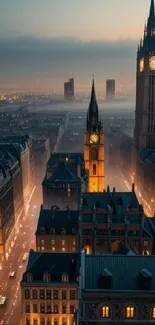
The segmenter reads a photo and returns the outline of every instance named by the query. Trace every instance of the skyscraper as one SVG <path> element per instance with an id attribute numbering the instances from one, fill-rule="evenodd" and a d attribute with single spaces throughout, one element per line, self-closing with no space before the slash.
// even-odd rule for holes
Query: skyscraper
<path id="1" fill-rule="evenodd" d="M 138 46 L 137 57 L 137 66 L 136 89 L 136 103 L 135 120 L 135 124 L 133 144 L 133 171 L 135 175 L 138 186 L 141 185 L 141 188 L 146 192 L 151 191 L 151 184 L 155 183 L 155 178 L 153 181 L 153 171 L 154 165 L 152 153 L 155 155 L 155 21 L 154 4 L 154 0 L 151 0 L 150 11 L 148 19 L 144 29 L 144 35 L 140 42 Z M 150 192 L 149 196 L 152 194 Z"/>
<path id="2" fill-rule="evenodd" d="M 69 81 L 64 83 L 64 99 L 67 100 L 74 100 L 74 78 L 70 78 Z"/>
<path id="3" fill-rule="evenodd" d="M 92 86 L 91 98 L 88 111 L 87 114 L 87 121 L 86 130 L 84 138 L 84 153 L 85 167 L 88 171 L 89 169 L 88 190 L 90 192 L 103 192 L 104 188 L 104 136 L 103 127 L 101 121 L 99 117 L 98 107 L 96 97 L 95 91 L 94 80 Z"/>
<path id="4" fill-rule="evenodd" d="M 108 79 L 110 80 L 106 80 L 106 99 L 108 100 L 115 99 L 115 80 L 113 79 Z"/>

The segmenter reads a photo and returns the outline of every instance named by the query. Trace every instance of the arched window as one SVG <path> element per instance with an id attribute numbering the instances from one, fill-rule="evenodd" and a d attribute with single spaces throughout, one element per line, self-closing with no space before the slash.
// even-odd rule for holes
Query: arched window
<path id="1" fill-rule="evenodd" d="M 96 175 L 96 164 L 93 164 L 93 175 Z"/>
<path id="2" fill-rule="evenodd" d="M 91 153 L 91 160 L 98 160 L 98 152 L 97 148 L 93 147 L 95 148 L 92 148 Z"/>
<path id="3" fill-rule="evenodd" d="M 70 281 L 69 280 L 68 275 L 64 273 L 62 276 L 62 282 L 66 283 Z"/>
<path id="4" fill-rule="evenodd" d="M 105 305 L 106 306 L 102 306 L 101 309 L 101 318 L 110 318 L 110 310 L 109 306 Z"/>
<path id="5" fill-rule="evenodd" d="M 128 318 L 133 319 L 135 316 L 135 308 L 134 307 L 130 305 L 131 306 L 127 306 L 126 309 L 126 318 Z"/>
<path id="6" fill-rule="evenodd" d="M 155 319 L 155 307 L 153 307 L 152 312 L 152 318 Z"/>
<path id="7" fill-rule="evenodd" d="M 46 273 L 46 274 L 43 275 L 43 281 L 47 283 L 50 282 L 50 275 Z"/>

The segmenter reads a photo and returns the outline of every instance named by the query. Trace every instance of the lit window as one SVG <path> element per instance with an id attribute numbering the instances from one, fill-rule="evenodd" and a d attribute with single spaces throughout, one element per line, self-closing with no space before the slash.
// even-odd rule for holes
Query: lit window
<path id="1" fill-rule="evenodd" d="M 44 239 L 41 240 L 41 245 L 44 245 Z"/>
<path id="2" fill-rule="evenodd" d="M 65 240 L 62 240 L 61 242 L 62 246 L 65 246 Z"/>
<path id="3" fill-rule="evenodd" d="M 52 239 L 52 245 L 55 245 L 55 241 L 56 240 Z"/>
<path id="4" fill-rule="evenodd" d="M 55 252 L 55 247 L 53 245 L 52 250 L 52 252 Z"/>
<path id="5" fill-rule="evenodd" d="M 44 251 L 44 246 L 42 246 L 41 249 L 41 251 Z"/>
<path id="6" fill-rule="evenodd" d="M 72 242 L 72 245 L 75 246 L 76 246 L 76 243 L 75 238 Z"/>
<path id="7" fill-rule="evenodd" d="M 66 252 L 66 248 L 64 247 L 62 247 L 62 252 Z"/>
<path id="8" fill-rule="evenodd" d="M 149 251 L 148 250 L 144 250 L 143 253 L 143 255 L 148 255 L 146 256 L 150 255 Z"/>
<path id="9" fill-rule="evenodd" d="M 155 306 L 152 311 L 152 318 L 155 319 Z"/>
<path id="10" fill-rule="evenodd" d="M 50 275 L 48 274 L 44 274 L 43 278 L 44 282 L 50 282 Z"/>
<path id="11" fill-rule="evenodd" d="M 134 318 L 135 311 L 133 306 L 127 306 L 126 309 L 126 318 Z"/>
<path id="12" fill-rule="evenodd" d="M 62 277 L 62 282 L 68 282 L 68 275 L 67 274 L 63 274 Z"/>
<path id="13" fill-rule="evenodd" d="M 103 306 L 101 309 L 101 317 L 104 318 L 109 318 L 110 316 L 110 310 L 108 306 Z"/>

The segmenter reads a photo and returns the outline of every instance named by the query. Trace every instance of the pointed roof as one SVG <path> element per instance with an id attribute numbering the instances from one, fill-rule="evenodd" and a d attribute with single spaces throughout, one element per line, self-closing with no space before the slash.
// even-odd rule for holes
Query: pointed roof
<path id="1" fill-rule="evenodd" d="M 154 3 L 154 0 L 151 0 L 150 8 L 150 12 L 149 17 L 151 20 L 154 20 L 155 18 Z"/>
<path id="2" fill-rule="evenodd" d="M 94 82 L 94 78 L 93 77 L 92 86 L 91 97 L 89 107 L 89 113 L 90 111 L 98 114 L 98 107 L 96 97 L 95 86 Z"/>

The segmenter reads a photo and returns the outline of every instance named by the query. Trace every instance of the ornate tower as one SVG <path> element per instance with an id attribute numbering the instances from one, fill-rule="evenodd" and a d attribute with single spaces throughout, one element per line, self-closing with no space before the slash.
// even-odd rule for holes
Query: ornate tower
<path id="1" fill-rule="evenodd" d="M 91 192 L 103 192 L 104 188 L 104 136 L 103 127 L 101 121 L 99 117 L 98 107 L 96 99 L 94 81 L 93 79 L 91 98 L 87 114 L 87 118 L 86 129 L 84 139 L 84 154 L 85 168 L 90 171 L 89 172 L 88 191 Z"/>
<path id="2" fill-rule="evenodd" d="M 155 149 L 155 21 L 154 4 L 154 0 L 151 0 L 150 13 L 146 24 L 144 30 L 144 35 L 139 44 L 137 54 L 137 67 L 136 90 L 136 100 L 135 123 L 134 135 L 133 146 L 133 154 L 134 170 L 136 173 L 137 166 L 136 159 L 137 155 L 140 150 L 146 148 Z"/>

